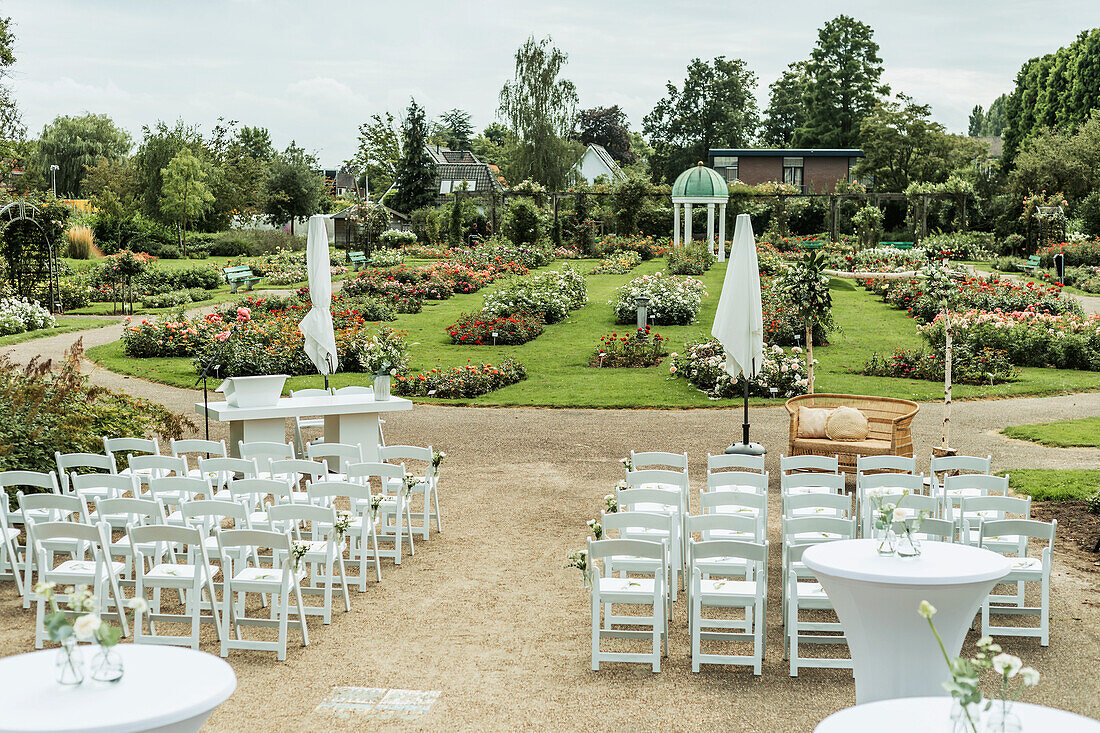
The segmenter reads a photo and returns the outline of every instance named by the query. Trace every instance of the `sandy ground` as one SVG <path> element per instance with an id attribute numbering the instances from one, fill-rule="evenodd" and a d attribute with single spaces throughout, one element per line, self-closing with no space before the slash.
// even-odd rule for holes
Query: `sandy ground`
<path id="1" fill-rule="evenodd" d="M 707 452 L 719 453 L 740 429 L 738 410 L 630 411 L 460 408 L 422 406 L 387 418 L 387 442 L 429 444 L 448 452 L 440 487 L 445 531 L 417 544 L 417 553 L 398 568 L 384 561 L 382 583 L 352 594 L 352 612 L 336 612 L 330 627 L 310 619 L 311 645 L 305 649 L 292 631 L 287 662 L 277 662 L 271 653 L 233 651 L 229 658 L 240 680 L 237 692 L 209 720 L 207 731 L 398 730 L 676 730 L 809 731 L 826 715 L 855 703 L 851 672 L 808 668 L 792 679 L 783 660 L 778 588 L 778 527 L 772 526 L 771 593 L 767 657 L 761 678 L 744 667 L 709 667 L 693 675 L 683 601 L 676 602 L 668 656 L 656 676 L 644 665 L 606 664 L 598 674 L 589 670 L 589 603 L 577 570 L 564 568 L 566 553 L 585 544 L 585 520 L 598 515 L 603 497 L 621 476 L 620 458 L 631 449 L 689 451 L 693 493 L 701 489 Z M 1100 718 L 1100 595 L 1095 572 L 1055 556 L 1050 646 L 1043 649 L 1036 639 L 1007 639 L 1004 646 L 1043 672 L 1043 683 L 1026 699 Z M 1002 426 L 1100 414 L 1100 393 L 1047 398 L 957 403 L 953 430 L 964 453 L 993 455 L 995 468 L 1100 466 L 1100 450 L 1052 449 L 1006 439 L 996 433 Z M 428 713 L 408 719 L 371 717 L 340 718 L 314 710 L 334 685 L 441 691 Z M 11 583 L 0 585 L 0 654 L 14 654 L 32 649 L 34 613 L 22 611 Z M 94 370 L 95 381 L 157 400 L 180 412 L 191 412 L 197 394 Z M 787 417 L 782 407 L 752 410 L 753 438 L 769 446 L 768 467 L 775 475 L 787 438 Z M 939 436 L 940 407 L 924 404 L 914 426 L 919 467 L 926 469 L 930 443 Z M 20 359 L 35 353 L 55 354 L 75 337 L 69 335 L 27 343 L 10 350 Z M 115 337 L 112 327 L 87 334 L 86 343 L 100 343 Z M 213 629 L 204 629 L 204 650 L 218 653 Z M 776 484 L 771 514 L 778 516 Z"/>

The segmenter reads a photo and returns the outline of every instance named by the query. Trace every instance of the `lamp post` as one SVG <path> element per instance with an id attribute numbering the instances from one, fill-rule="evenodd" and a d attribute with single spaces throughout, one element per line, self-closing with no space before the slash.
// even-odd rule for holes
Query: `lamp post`
<path id="1" fill-rule="evenodd" d="M 51 164 L 50 168 L 51 174 L 51 183 L 52 193 L 55 199 L 57 195 L 56 186 L 56 172 L 59 170 L 59 166 L 56 164 Z"/>
<path id="2" fill-rule="evenodd" d="M 644 330 L 647 323 L 647 309 L 650 298 L 647 296 L 642 295 L 635 298 L 635 302 L 637 317 L 636 322 L 638 330 Z"/>

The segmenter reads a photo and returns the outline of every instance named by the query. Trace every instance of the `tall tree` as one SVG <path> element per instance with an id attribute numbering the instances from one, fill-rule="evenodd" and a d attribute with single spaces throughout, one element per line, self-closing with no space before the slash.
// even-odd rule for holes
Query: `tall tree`
<path id="1" fill-rule="evenodd" d="M 138 189 L 141 193 L 143 209 L 145 214 L 158 220 L 165 221 L 160 208 L 161 191 L 163 183 L 162 172 L 173 158 L 185 147 L 191 149 L 193 154 L 199 155 L 202 148 L 202 139 L 197 127 L 185 124 L 182 120 L 178 120 L 172 128 L 162 121 L 158 121 L 153 127 L 145 126 L 141 129 L 144 136 L 135 156 L 135 161 L 138 183 Z"/>
<path id="2" fill-rule="evenodd" d="M 575 137 L 583 145 L 595 144 L 604 147 L 614 160 L 625 166 L 635 163 L 636 156 L 632 148 L 632 141 L 626 114 L 615 104 L 610 107 L 599 107 L 580 111 L 577 118 Z"/>
<path id="3" fill-rule="evenodd" d="M 514 136 L 511 155 L 506 173 L 513 182 L 530 178 L 553 190 L 564 188 L 579 152 L 578 147 L 568 139 L 573 129 L 578 96 L 573 82 L 560 76 L 568 55 L 553 45 L 550 37 L 538 41 L 532 36 L 516 51 L 514 78 L 504 84 L 499 96 L 499 114 L 506 121 Z"/>
<path id="4" fill-rule="evenodd" d="M 406 213 L 425 206 L 432 206 L 435 202 L 435 193 L 433 186 L 435 179 L 435 168 L 426 150 L 428 131 L 424 109 L 412 99 L 408 108 L 402 130 L 402 147 L 401 156 L 396 167 L 395 176 L 396 193 L 393 199 L 393 207 L 397 210 Z"/>
<path id="5" fill-rule="evenodd" d="M 499 122 L 493 122 L 484 128 L 481 134 L 471 140 L 470 149 L 482 162 L 495 165 L 501 168 L 506 168 L 508 159 L 508 150 L 512 147 L 510 143 L 512 137 L 508 128 Z"/>
<path id="6" fill-rule="evenodd" d="M 351 163 L 366 175 L 367 191 L 376 191 L 380 195 L 386 192 L 394 181 L 402 153 L 401 131 L 397 127 L 393 115 L 387 112 L 383 115 L 375 114 L 359 126 L 358 141 L 358 150 Z"/>
<path id="7" fill-rule="evenodd" d="M 82 184 L 82 195 L 88 198 L 101 214 L 114 219 L 126 218 L 136 212 L 139 203 L 138 198 L 136 170 L 132 158 L 119 158 L 111 161 L 102 156 L 94 166 L 89 166 Z"/>
<path id="8" fill-rule="evenodd" d="M 761 134 L 762 140 L 765 144 L 776 147 L 790 147 L 796 132 L 805 123 L 805 109 L 803 99 L 806 92 L 806 62 L 800 61 L 789 65 L 787 69 L 769 88 L 769 103 L 762 126 Z"/>
<path id="9" fill-rule="evenodd" d="M 237 135 L 237 141 L 245 154 L 258 161 L 265 163 L 270 161 L 275 157 L 276 153 L 271 141 L 270 134 L 267 128 L 261 127 L 242 126 Z"/>
<path id="10" fill-rule="evenodd" d="M 976 105 L 971 111 L 968 122 L 968 135 L 972 137 L 978 137 L 983 135 L 983 130 L 985 123 L 985 113 L 981 105 Z"/>
<path id="11" fill-rule="evenodd" d="M 213 202 L 214 197 L 206 183 L 207 175 L 203 168 L 202 162 L 185 147 L 173 158 L 162 172 L 163 187 L 161 193 L 160 207 L 166 218 L 174 221 L 176 225 L 182 252 L 187 257 L 187 237 L 188 221 L 200 217 Z"/>
<path id="12" fill-rule="evenodd" d="M 753 138 L 759 123 L 759 113 L 754 94 L 756 76 L 741 59 L 727 59 L 721 56 L 708 63 L 696 58 L 690 62 L 682 88 L 678 88 L 670 82 L 666 83 L 667 94 L 643 120 L 643 132 L 648 136 L 653 152 L 649 162 L 654 181 L 671 181 L 686 168 L 700 161 L 706 161 L 709 149 L 716 147 L 746 147 Z"/>
<path id="13" fill-rule="evenodd" d="M 460 109 L 455 108 L 443 113 L 439 121 L 441 130 L 446 146 L 453 150 L 469 150 L 473 131 L 470 114 Z"/>
<path id="14" fill-rule="evenodd" d="M 268 167 L 264 190 L 265 211 L 271 223 L 277 225 L 289 220 L 293 234 L 295 219 L 308 217 L 321 211 L 323 201 L 329 190 L 322 174 L 316 157 L 307 153 L 293 142 Z"/>
<path id="15" fill-rule="evenodd" d="M 793 144 L 798 147 L 839 148 L 852 147 L 858 142 L 862 119 L 869 114 L 880 97 L 889 94 L 889 88 L 881 83 L 883 68 L 871 27 L 846 15 L 840 15 L 826 23 L 819 31 L 818 40 L 806 64 L 806 83 L 803 98 L 805 118 L 793 137 Z"/>
<path id="16" fill-rule="evenodd" d="M 13 25 L 10 17 L 0 17 L 0 156 L 9 159 L 18 157 L 16 143 L 23 140 L 26 130 L 14 98 L 6 81 L 15 62 L 14 49 L 15 37 L 12 29 Z"/>
<path id="17" fill-rule="evenodd" d="M 130 135 L 118 126 L 105 114 L 85 114 L 77 117 L 59 116 L 43 128 L 39 141 L 39 149 L 45 177 L 50 180 L 50 166 L 55 164 L 60 167 L 56 172 L 57 193 L 61 196 L 79 198 L 82 194 L 81 183 L 89 166 L 94 166 L 100 157 L 115 160 L 128 154 L 132 146 Z"/>

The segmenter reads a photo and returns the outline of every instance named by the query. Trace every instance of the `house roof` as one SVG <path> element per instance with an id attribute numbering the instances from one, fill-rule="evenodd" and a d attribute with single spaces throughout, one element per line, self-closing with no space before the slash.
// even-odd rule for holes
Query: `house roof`
<path id="1" fill-rule="evenodd" d="M 710 157 L 720 156 L 755 157 L 864 157 L 863 151 L 858 149 L 792 149 L 770 148 L 743 148 L 741 149 L 712 149 L 708 151 Z"/>
<path id="2" fill-rule="evenodd" d="M 328 185 L 333 188 L 356 188 L 356 183 L 357 173 L 344 168 L 338 169 L 323 169 L 321 172 Z"/>
<path id="3" fill-rule="evenodd" d="M 436 174 L 434 182 L 435 190 L 440 192 L 443 181 L 468 181 L 474 192 L 487 192 L 491 190 L 501 191 L 503 187 L 499 178 L 499 171 L 480 161 L 471 151 L 453 151 L 441 146 L 431 145 L 425 147 L 436 166 Z"/>
<path id="4" fill-rule="evenodd" d="M 989 145 L 989 158 L 1001 158 L 1003 155 L 1003 138 L 998 136 L 982 136 L 980 137 L 974 138 Z"/>
<path id="5" fill-rule="evenodd" d="M 332 219 L 346 219 L 357 206 L 358 205 L 351 205 L 332 215 Z M 400 221 L 405 221 L 409 217 L 388 207 L 383 204 L 381 204 L 389 215 L 391 219 L 396 219 Z"/>
<path id="6" fill-rule="evenodd" d="M 580 169 L 586 155 L 590 152 L 598 158 L 605 166 L 610 171 L 612 178 L 618 178 L 624 175 L 619 165 L 607 150 L 603 146 L 593 143 L 588 145 L 585 152 L 573 167 L 576 170 Z"/>

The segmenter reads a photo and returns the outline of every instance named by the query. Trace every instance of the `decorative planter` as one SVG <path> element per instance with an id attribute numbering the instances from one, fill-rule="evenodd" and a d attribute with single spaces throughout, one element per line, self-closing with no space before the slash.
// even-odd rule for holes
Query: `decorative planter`
<path id="1" fill-rule="evenodd" d="M 373 388 L 374 394 L 374 399 L 378 401 L 390 400 L 391 375 L 385 374 L 375 376 Z"/>
<path id="2" fill-rule="evenodd" d="M 227 403 L 231 406 L 244 408 L 273 406 L 277 403 L 288 375 L 270 375 L 226 378 L 215 390 L 225 395 Z"/>

